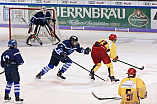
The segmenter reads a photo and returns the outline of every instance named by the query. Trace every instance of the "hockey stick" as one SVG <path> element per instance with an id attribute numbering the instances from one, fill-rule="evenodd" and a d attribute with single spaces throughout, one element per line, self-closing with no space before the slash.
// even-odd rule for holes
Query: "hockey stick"
<path id="1" fill-rule="evenodd" d="M 40 43 L 41 46 L 43 44 L 42 41 L 39 39 L 39 37 L 37 36 L 38 34 L 33 34 L 35 36 L 36 39 Z M 29 26 L 23 17 L 22 19 L 29 28 Z M 38 33 L 39 33 L 40 29 L 38 30 Z M 28 44 L 28 45 L 31 45 L 31 44 Z M 39 27 L 40 28 L 40 27 Z M 27 40 L 28 40 L 28 39 Z"/>
<path id="2" fill-rule="evenodd" d="M 2 71 L 0 74 L 2 74 L 6 71 Z"/>
<path id="3" fill-rule="evenodd" d="M 79 66 L 89 72 L 90 72 L 90 71 L 77 63 L 73 61 L 72 60 L 73 63 Z M 95 76 L 104 81 L 106 80 L 102 78 L 95 74 L 94 73 Z"/>
<path id="4" fill-rule="evenodd" d="M 111 99 L 118 100 L 123 99 L 119 97 L 115 97 L 105 98 L 101 98 L 97 97 L 92 91 L 92 94 L 96 99 L 101 100 L 106 100 Z"/>
<path id="5" fill-rule="evenodd" d="M 133 67 L 138 69 L 143 70 L 144 68 L 144 66 L 141 67 L 143 68 L 140 68 L 130 64 L 120 60 L 116 60 L 118 61 L 125 64 Z"/>
<path id="6" fill-rule="evenodd" d="M 54 33 L 53 33 L 55 37 L 53 38 L 55 38 L 59 41 L 54 44 L 55 45 L 57 45 L 60 41 L 60 40 L 56 34 Z M 52 36 L 50 32 L 49 31 L 45 25 L 45 28 L 49 34 L 51 36 Z M 48 25 L 48 24 L 46 25 L 50 28 Z"/>

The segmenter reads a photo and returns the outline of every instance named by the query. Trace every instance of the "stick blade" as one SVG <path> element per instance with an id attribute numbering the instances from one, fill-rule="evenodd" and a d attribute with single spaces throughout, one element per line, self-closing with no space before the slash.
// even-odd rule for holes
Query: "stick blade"
<path id="1" fill-rule="evenodd" d="M 105 100 L 105 98 L 99 98 L 92 92 L 91 92 L 94 97 L 99 100 Z"/>
<path id="2" fill-rule="evenodd" d="M 143 65 L 142 68 L 139 69 L 142 70 L 144 69 L 144 67 Z"/>
<path id="3" fill-rule="evenodd" d="M 101 98 L 97 97 L 92 91 L 92 94 L 96 99 L 101 100 L 106 100 L 110 99 L 119 100 L 123 98 L 118 97 L 113 97 Z"/>

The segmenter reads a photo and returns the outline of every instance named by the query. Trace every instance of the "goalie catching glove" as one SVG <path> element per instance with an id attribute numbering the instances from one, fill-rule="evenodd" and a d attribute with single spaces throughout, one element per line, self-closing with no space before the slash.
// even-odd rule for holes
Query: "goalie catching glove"
<path id="1" fill-rule="evenodd" d="M 117 56 L 111 61 L 116 62 L 117 62 L 117 61 L 119 57 Z"/>
<path id="2" fill-rule="evenodd" d="M 88 53 L 92 51 L 91 50 L 88 46 L 84 51 L 84 54 L 90 54 Z"/>

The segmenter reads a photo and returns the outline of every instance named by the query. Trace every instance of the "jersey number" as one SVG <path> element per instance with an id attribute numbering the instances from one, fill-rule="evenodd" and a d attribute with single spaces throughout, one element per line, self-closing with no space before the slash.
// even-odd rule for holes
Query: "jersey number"
<path id="1" fill-rule="evenodd" d="M 100 42 L 98 43 L 101 44 L 105 46 L 107 43 L 105 40 L 103 40 Z"/>
<path id="2" fill-rule="evenodd" d="M 3 61 L 9 60 L 10 59 L 9 55 L 5 55 L 4 57 L 3 55 Z"/>
<path id="3" fill-rule="evenodd" d="M 127 101 L 132 101 L 133 95 L 131 92 L 131 89 L 126 89 L 127 99 L 126 97 Z"/>

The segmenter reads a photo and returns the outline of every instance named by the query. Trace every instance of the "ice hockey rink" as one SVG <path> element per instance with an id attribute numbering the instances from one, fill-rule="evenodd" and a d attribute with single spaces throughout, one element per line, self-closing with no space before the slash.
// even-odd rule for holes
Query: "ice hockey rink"
<path id="1" fill-rule="evenodd" d="M 25 62 L 23 65 L 19 66 L 19 71 L 21 79 L 20 84 L 21 82 L 21 98 L 24 98 L 24 104 L 120 104 L 120 100 L 98 100 L 92 96 L 91 92 L 93 92 L 99 97 L 120 97 L 118 94 L 118 90 L 119 82 L 115 83 L 110 83 L 112 82 L 106 81 L 106 82 L 96 77 L 95 83 L 90 81 L 89 76 L 89 72 L 80 67 L 73 63 L 71 67 L 66 71 L 64 75 L 67 79 L 64 81 L 56 79 L 56 75 L 59 69 L 63 65 L 61 63 L 56 67 L 52 70 L 45 74 L 40 80 L 34 79 L 37 73 L 41 71 L 43 67 L 47 65 L 50 59 L 52 51 L 55 47 L 55 45 L 53 45 L 49 42 L 45 43 L 41 46 L 37 43 L 33 46 L 27 46 L 24 42 L 18 41 L 18 47 Z M 94 31 L 90 31 L 68 30 L 61 30 L 61 35 L 68 38 L 72 35 L 76 35 L 79 39 L 79 43 L 80 43 L 82 47 L 91 47 L 94 42 L 102 38 L 107 38 L 112 33 L 116 34 L 118 38 L 116 44 L 117 48 L 117 52 L 119 59 L 126 62 L 134 65 L 138 67 L 145 66 L 144 70 L 137 69 L 137 77 L 138 77 L 144 80 L 148 94 L 147 98 L 141 100 L 141 104 L 157 104 L 157 90 L 156 92 L 157 84 L 157 33 L 144 33 L 122 32 L 116 32 Z M 90 54 L 86 55 L 75 52 L 69 56 L 73 61 L 90 70 L 92 68 L 93 64 Z M 118 62 L 114 63 L 113 62 L 114 68 L 115 77 L 121 79 L 127 77 L 126 73 L 129 67 L 131 66 Z M 0 54 L 7 49 L 8 35 L 8 28 L 0 28 Z M 0 104 L 3 104 L 4 90 L 6 85 L 5 76 L 4 74 L 0 74 Z M 101 68 L 95 73 L 106 80 L 108 80 L 108 69 L 103 63 Z M 15 104 L 14 97 L 14 89 L 12 88 L 11 94 L 10 94 L 12 98 L 11 102 L 6 103 L 8 104 Z M 0 72 L 4 71 L 0 67 Z"/>

